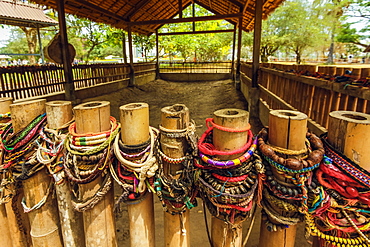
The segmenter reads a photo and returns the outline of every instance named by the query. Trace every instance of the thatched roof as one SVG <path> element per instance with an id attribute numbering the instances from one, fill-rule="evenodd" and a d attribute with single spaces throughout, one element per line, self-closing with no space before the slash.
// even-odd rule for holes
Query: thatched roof
<path id="1" fill-rule="evenodd" d="M 15 26 L 38 27 L 44 27 L 58 24 L 58 22 L 51 18 L 45 15 L 42 9 L 38 6 L 34 4 L 27 3 L 11 0 L 0 0 L 0 24 L 12 25 Z"/>
<path id="2" fill-rule="evenodd" d="M 254 22 L 255 1 L 264 1 L 263 8 L 263 18 L 265 18 L 281 4 L 285 0 L 67 0 L 65 3 L 65 12 L 97 22 L 109 24 L 115 27 L 127 30 L 130 22 L 137 23 L 131 27 L 133 32 L 144 34 L 151 34 L 165 23 L 163 20 L 171 19 L 179 14 L 179 9 L 184 9 L 193 3 L 193 2 L 210 11 L 219 17 L 223 17 L 234 24 L 238 24 L 238 17 L 242 12 L 243 18 L 242 30 L 247 31 L 253 30 Z M 37 3 L 57 10 L 57 0 L 32 0 Z"/>

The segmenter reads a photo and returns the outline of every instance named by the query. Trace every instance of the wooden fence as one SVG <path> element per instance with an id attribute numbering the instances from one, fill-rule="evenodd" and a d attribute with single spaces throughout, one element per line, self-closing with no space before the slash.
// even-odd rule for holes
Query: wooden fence
<path id="1" fill-rule="evenodd" d="M 63 69 L 61 66 L 53 65 L 46 65 L 44 66 L 22 66 L 0 67 L 0 97 L 11 97 L 15 100 L 46 95 L 49 94 L 63 92 L 65 81 Z M 76 90 L 119 80 L 129 80 L 130 76 L 130 68 L 128 64 L 91 64 L 87 65 L 74 65 L 72 68 L 73 77 Z M 140 76 L 149 73 L 155 73 L 155 63 L 135 63 L 134 66 L 135 76 Z"/>
<path id="2" fill-rule="evenodd" d="M 160 73 L 231 73 L 232 71 L 232 62 L 160 62 Z"/>
<path id="3" fill-rule="evenodd" d="M 296 110 L 305 113 L 309 118 L 322 127 L 327 128 L 329 113 L 332 111 L 344 110 L 342 111 L 355 111 L 370 114 L 370 89 L 367 87 L 362 87 L 351 85 L 347 85 L 348 82 L 338 83 L 334 81 L 310 76 L 300 75 L 296 73 L 308 70 L 313 73 L 321 71 L 321 75 L 327 74 L 329 78 L 335 75 L 341 75 L 345 69 L 353 71 L 354 78 L 366 77 L 370 76 L 370 69 L 366 68 L 358 68 L 354 69 L 350 68 L 336 68 L 332 66 L 319 66 L 319 67 L 307 65 L 287 65 L 261 64 L 258 77 L 260 93 L 260 101 L 270 109 L 287 109 Z M 251 85 L 250 80 L 252 73 L 251 65 L 243 63 L 241 67 L 242 77 L 242 83 Z"/>

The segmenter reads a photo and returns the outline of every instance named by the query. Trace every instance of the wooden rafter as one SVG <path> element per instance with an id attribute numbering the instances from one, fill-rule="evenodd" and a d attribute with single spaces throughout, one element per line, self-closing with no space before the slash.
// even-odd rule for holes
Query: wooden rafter
<path id="1" fill-rule="evenodd" d="M 237 13 L 235 14 L 221 15 L 205 16 L 201 17 L 197 17 L 173 19 L 169 20 L 171 19 L 154 20 L 146 21 L 131 22 L 128 24 L 134 26 L 139 25 L 143 25 L 166 24 L 175 23 L 194 22 L 202 21 L 217 20 L 224 19 L 237 18 L 241 16 L 241 13 Z"/>
<path id="2" fill-rule="evenodd" d="M 187 6 L 193 2 L 213 13 L 220 16 L 229 15 L 226 20 L 233 24 L 238 24 L 238 17 L 230 17 L 230 15 L 243 13 L 243 21 L 242 30 L 251 30 L 254 24 L 254 6 L 257 1 L 264 5 L 263 10 L 263 18 L 267 17 L 269 13 L 275 10 L 284 0 L 64 0 L 66 13 L 75 14 L 79 17 L 88 18 L 93 21 L 104 23 L 127 30 L 129 21 L 137 21 L 138 26 L 132 26 L 131 31 L 144 34 L 149 34 L 161 27 L 165 23 L 174 23 L 162 20 L 173 18 Z M 45 6 L 56 9 L 57 2 L 63 0 L 32 0 L 32 1 Z"/>
<path id="3" fill-rule="evenodd" d="M 237 6 L 237 7 L 242 8 L 243 8 L 243 4 L 236 0 L 227 0 L 230 2 Z"/>
<path id="4" fill-rule="evenodd" d="M 105 15 L 109 16 L 114 19 L 126 22 L 127 21 L 120 16 L 115 14 L 114 14 L 111 12 L 100 7 L 94 5 L 87 1 L 83 0 L 79 0 L 79 3 L 84 6 L 88 9 L 95 10 L 95 11 Z"/>
<path id="5" fill-rule="evenodd" d="M 131 10 L 124 15 L 123 14 L 123 18 L 127 20 L 128 19 L 129 19 L 133 16 L 149 2 L 151 1 L 149 0 L 142 0 L 136 4 Z"/>
<path id="6" fill-rule="evenodd" d="M 225 29 L 223 30 L 210 30 L 198 31 L 180 32 L 174 32 L 162 33 L 158 33 L 158 36 L 177 35 L 196 34 L 200 34 L 215 33 L 223 33 L 234 32 L 234 29 Z"/>
<path id="7" fill-rule="evenodd" d="M 176 9 L 174 5 L 168 0 L 165 1 L 172 7 L 173 11 L 174 9 L 177 13 L 178 9 Z"/>

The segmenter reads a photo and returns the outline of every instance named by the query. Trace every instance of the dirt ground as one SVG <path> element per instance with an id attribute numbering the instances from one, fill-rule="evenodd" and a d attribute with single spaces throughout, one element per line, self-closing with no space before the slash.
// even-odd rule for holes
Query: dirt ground
<path id="1" fill-rule="evenodd" d="M 147 84 L 128 88 L 109 94 L 84 100 L 84 102 L 95 101 L 110 101 L 111 105 L 111 115 L 119 119 L 119 107 L 126 104 L 131 103 L 145 102 L 149 104 L 150 116 L 150 125 L 157 128 L 160 124 L 161 108 L 175 104 L 185 104 L 189 109 L 191 119 L 195 120 L 197 126 L 197 132 L 199 136 L 206 130 L 205 123 L 205 119 L 211 117 L 214 111 L 227 108 L 234 108 L 248 110 L 248 105 L 240 91 L 236 90 L 235 86 L 231 80 L 203 82 L 172 82 L 161 80 L 157 80 Z M 204 218 L 202 202 L 198 198 L 198 207 L 194 208 L 190 211 L 190 236 L 191 246 L 210 246 L 208 241 Z M 118 243 L 120 247 L 126 247 L 130 246 L 127 212 L 127 207 L 121 204 L 121 213 L 116 214 L 117 231 Z M 163 214 L 162 207 L 159 202 L 158 198 L 154 196 L 155 217 L 156 231 L 156 246 L 164 246 L 163 235 Z M 246 246 L 251 247 L 258 247 L 260 223 L 260 214 L 257 210 L 257 216 L 250 236 Z M 298 228 L 295 246 L 304 247 L 310 246 L 304 238 L 303 231 L 303 224 L 300 224 Z M 257 133 L 262 127 L 256 119 L 249 119 L 252 126 L 253 133 Z M 243 238 L 245 236 L 251 221 L 246 221 L 243 225 Z M 120 192 L 119 188 L 115 188 L 115 194 L 118 196 Z M 208 225 L 210 225 L 211 219 L 208 213 Z"/>

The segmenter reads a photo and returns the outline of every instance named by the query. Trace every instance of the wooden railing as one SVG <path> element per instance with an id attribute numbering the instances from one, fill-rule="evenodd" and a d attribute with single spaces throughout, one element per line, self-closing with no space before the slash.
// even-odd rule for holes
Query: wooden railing
<path id="1" fill-rule="evenodd" d="M 15 100 L 46 95 L 54 93 L 63 92 L 65 80 L 64 75 L 63 68 L 55 65 L 47 65 L 45 66 L 22 66 L 0 67 L 0 97 L 11 97 Z M 120 80 L 129 80 L 130 76 L 130 68 L 128 64 L 92 64 L 88 65 L 73 65 L 72 70 L 75 88 L 79 89 Z M 135 63 L 134 66 L 135 76 L 138 76 L 149 73 L 155 73 L 155 63 Z"/>
<path id="2" fill-rule="evenodd" d="M 232 62 L 160 62 L 160 73 L 231 73 L 232 69 Z"/>
<path id="3" fill-rule="evenodd" d="M 296 110 L 305 113 L 313 121 L 325 128 L 328 128 L 329 113 L 332 111 L 344 110 L 345 111 L 355 111 L 365 113 L 370 113 L 370 89 L 367 87 L 360 87 L 352 85 L 345 85 L 349 82 L 339 83 L 332 80 L 328 80 L 307 76 L 300 75 L 290 72 L 264 67 L 260 67 L 258 79 L 260 91 L 260 99 L 271 109 L 287 109 Z M 252 71 L 250 64 L 242 64 L 241 71 L 244 78 L 242 81 L 250 81 Z M 354 74 L 360 73 L 360 76 L 369 76 L 370 70 L 365 69 Z"/>

